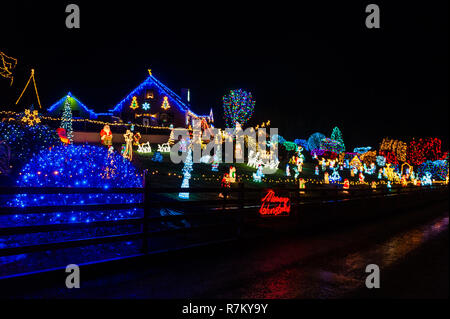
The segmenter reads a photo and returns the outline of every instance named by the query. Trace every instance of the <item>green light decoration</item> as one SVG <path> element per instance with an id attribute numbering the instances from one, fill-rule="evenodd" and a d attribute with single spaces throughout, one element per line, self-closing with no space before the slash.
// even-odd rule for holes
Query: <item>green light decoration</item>
<path id="1" fill-rule="evenodd" d="M 65 129 L 67 138 L 70 140 L 70 143 L 73 143 L 73 137 L 72 118 L 71 102 L 70 101 L 71 97 L 67 96 L 64 106 L 60 127 Z"/>
<path id="2" fill-rule="evenodd" d="M 331 139 L 338 142 L 342 146 L 341 151 L 344 152 L 345 152 L 345 146 L 342 133 L 338 127 L 337 126 L 333 128 L 331 136 Z"/>
<path id="3" fill-rule="evenodd" d="M 253 98 L 251 92 L 247 92 L 240 89 L 235 90 L 230 90 L 229 94 L 225 95 L 223 99 L 224 114 L 227 127 L 236 127 L 237 121 L 242 127 L 249 120 L 253 113 L 256 101 Z"/>
<path id="4" fill-rule="evenodd" d="M 286 140 L 283 144 L 285 147 L 287 151 L 293 151 L 297 150 L 298 145 L 293 142 L 287 141 Z"/>

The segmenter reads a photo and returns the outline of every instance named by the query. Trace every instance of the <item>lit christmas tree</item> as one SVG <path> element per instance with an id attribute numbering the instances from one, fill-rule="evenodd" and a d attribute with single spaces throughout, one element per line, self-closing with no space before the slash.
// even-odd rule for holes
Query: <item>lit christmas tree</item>
<path id="1" fill-rule="evenodd" d="M 342 146 L 342 151 L 345 151 L 345 146 L 342 134 L 339 128 L 336 125 L 333 130 L 331 135 L 331 139 L 336 141 L 339 142 Z"/>
<path id="2" fill-rule="evenodd" d="M 137 101 L 137 97 L 135 96 L 133 96 L 130 106 L 130 108 L 134 110 L 138 108 L 139 106 L 139 105 Z"/>
<path id="3" fill-rule="evenodd" d="M 163 100 L 163 102 L 161 108 L 165 110 L 168 110 L 170 107 L 170 105 L 168 101 L 168 97 L 166 95 Z"/>
<path id="4" fill-rule="evenodd" d="M 239 122 L 242 126 L 249 120 L 253 113 L 255 105 L 255 101 L 252 96 L 250 92 L 243 91 L 241 88 L 237 90 L 230 90 L 229 94 L 228 94 L 223 97 L 223 103 L 225 119 L 227 127 L 236 127 L 236 123 Z"/>
<path id="5" fill-rule="evenodd" d="M 62 116 L 60 127 L 66 130 L 66 135 L 70 142 L 71 143 L 73 143 L 73 139 L 72 118 L 72 113 L 70 105 L 70 99 L 69 95 L 66 99 Z"/>

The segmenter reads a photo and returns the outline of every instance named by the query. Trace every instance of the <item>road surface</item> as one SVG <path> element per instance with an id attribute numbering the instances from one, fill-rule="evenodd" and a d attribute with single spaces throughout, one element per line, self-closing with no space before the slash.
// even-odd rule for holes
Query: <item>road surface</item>
<path id="1" fill-rule="evenodd" d="M 64 287 L 65 274 L 61 275 L 61 285 L 48 287 L 32 291 L 9 292 L 8 297 L 43 298 L 282 298 L 355 298 L 364 297 L 419 298 L 448 298 L 448 201 L 367 224 L 323 232 L 319 229 L 309 234 L 292 234 L 281 237 L 261 238 L 188 251 L 143 262 L 115 273 L 108 273 L 94 279 L 84 279 L 81 273 L 81 288 L 68 290 Z M 365 286 L 365 268 L 367 264 L 377 264 L 381 271 L 381 288 L 369 290 Z"/>

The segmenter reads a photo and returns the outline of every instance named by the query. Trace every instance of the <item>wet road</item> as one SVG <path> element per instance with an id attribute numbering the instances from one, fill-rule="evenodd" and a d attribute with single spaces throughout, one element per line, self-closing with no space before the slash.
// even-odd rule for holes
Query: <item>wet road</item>
<path id="1" fill-rule="evenodd" d="M 23 295 L 24 297 L 89 298 L 308 298 L 379 297 L 405 298 L 448 297 L 448 202 L 442 202 L 431 206 L 368 224 L 332 232 L 249 240 L 242 243 L 231 243 L 214 248 L 202 249 L 168 258 L 153 260 L 145 265 L 137 265 L 131 270 L 114 275 L 106 275 L 95 280 L 81 280 L 81 289 L 50 288 Z M 365 289 L 366 264 L 377 264 L 381 271 L 381 289 Z"/>

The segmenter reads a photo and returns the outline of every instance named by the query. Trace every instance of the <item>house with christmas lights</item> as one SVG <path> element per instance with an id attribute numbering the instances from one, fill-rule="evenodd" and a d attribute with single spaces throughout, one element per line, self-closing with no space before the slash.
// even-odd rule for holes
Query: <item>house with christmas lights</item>
<path id="1" fill-rule="evenodd" d="M 149 69 L 149 76 L 144 81 L 117 104 L 110 112 L 115 116 L 119 117 L 125 122 L 130 122 L 147 126 L 172 127 L 187 127 L 192 126 L 193 119 L 199 119 L 210 125 L 214 120 L 212 110 L 209 115 L 198 115 L 191 110 L 190 101 L 190 93 L 189 89 L 182 89 L 182 94 L 179 96 L 153 76 Z"/>

